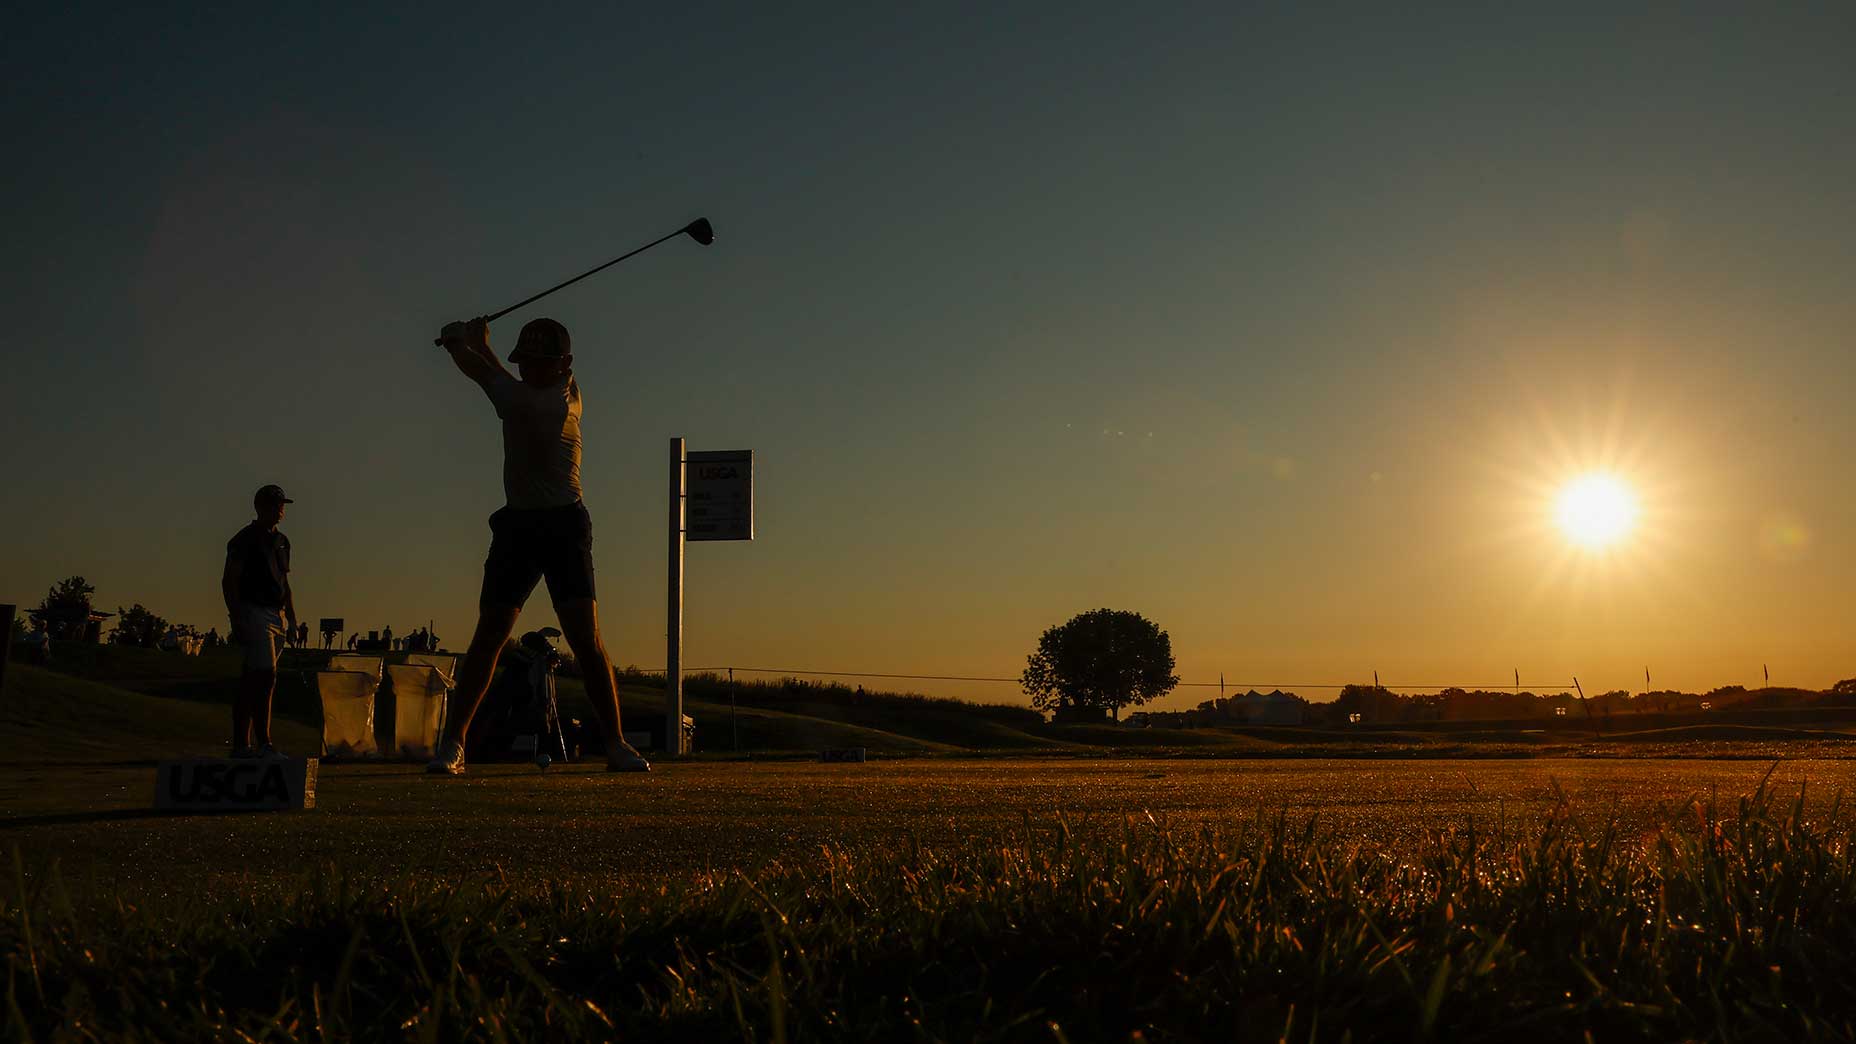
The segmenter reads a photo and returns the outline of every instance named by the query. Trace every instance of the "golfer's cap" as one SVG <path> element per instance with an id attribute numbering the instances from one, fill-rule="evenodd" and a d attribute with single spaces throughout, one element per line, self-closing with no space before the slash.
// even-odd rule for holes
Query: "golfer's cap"
<path id="1" fill-rule="evenodd" d="M 563 324 L 551 318 L 537 318 L 524 325 L 515 348 L 507 358 L 512 362 L 519 362 L 523 358 L 546 359 L 559 359 L 571 354 L 571 337 Z M 523 343 L 525 339 L 531 343 L 525 348 Z"/>
<path id="2" fill-rule="evenodd" d="M 254 503 L 263 503 L 270 502 L 287 504 L 295 502 L 287 497 L 283 489 L 275 484 L 268 484 L 258 489 L 254 496 Z"/>

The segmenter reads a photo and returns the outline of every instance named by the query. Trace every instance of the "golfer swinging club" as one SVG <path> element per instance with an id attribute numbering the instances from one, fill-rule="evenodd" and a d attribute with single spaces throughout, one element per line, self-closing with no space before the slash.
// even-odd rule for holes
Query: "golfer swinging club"
<path id="1" fill-rule="evenodd" d="M 465 743 L 470 724 L 485 695 L 503 647 L 537 581 L 544 577 L 564 634 L 580 666 L 589 699 L 605 733 L 608 771 L 649 772 L 650 764 L 622 738 L 617 690 L 597 621 L 590 517 L 581 499 L 580 477 L 582 397 L 571 371 L 571 344 L 568 330 L 554 319 L 538 318 L 524 325 L 509 360 L 517 364 L 520 380 L 510 374 L 489 347 L 487 319 L 446 324 L 439 340 L 460 370 L 484 389 L 503 424 L 505 505 L 488 519 L 493 536 L 484 572 L 479 619 L 458 677 L 458 712 L 447 729 L 449 736 L 427 767 L 429 773 L 458 775 L 465 770 Z"/>

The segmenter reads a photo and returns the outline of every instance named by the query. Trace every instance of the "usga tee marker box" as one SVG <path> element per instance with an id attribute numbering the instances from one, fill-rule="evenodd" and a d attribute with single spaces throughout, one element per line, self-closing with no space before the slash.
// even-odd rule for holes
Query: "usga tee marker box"
<path id="1" fill-rule="evenodd" d="M 319 763 L 317 759 L 275 758 L 249 759 L 201 759 L 162 761 L 157 768 L 155 809 L 171 811 L 260 811 L 313 809 Z"/>

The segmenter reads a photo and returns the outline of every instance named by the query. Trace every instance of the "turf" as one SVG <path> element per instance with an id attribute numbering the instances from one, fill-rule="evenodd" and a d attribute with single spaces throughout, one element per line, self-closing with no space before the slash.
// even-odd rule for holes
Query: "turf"
<path id="1" fill-rule="evenodd" d="M 1847 1039 L 1856 1031 L 1856 983 L 1843 966 L 1856 937 L 1856 874 L 1847 826 L 1821 823 L 1759 786 L 1736 807 L 1703 802 L 1675 808 L 1644 842 L 1630 842 L 1616 823 L 1583 829 L 1565 801 L 1519 828 L 1468 823 L 1396 853 L 1355 843 L 1302 816 L 1252 814 L 1216 828 L 1182 829 L 1147 815 L 1094 825 L 1043 815 L 953 841 L 914 840 L 894 848 L 832 842 L 803 860 L 676 878 L 643 888 L 565 881 L 537 887 L 503 871 L 459 885 L 410 873 L 384 882 L 313 866 L 268 892 L 188 892 L 99 903 L 51 875 L 15 874 L 14 896 L 0 911 L 0 948 L 9 962 L 7 1026 L 12 1037 L 323 1040 L 957 1040 L 961 1041 Z"/>
<path id="2" fill-rule="evenodd" d="M 1856 941 L 1856 882 L 1842 793 L 1856 777 L 1856 760 L 1433 759 L 1409 755 L 1463 744 L 1287 742 L 1270 730 L 1201 730 L 1257 752 L 1300 751 L 1301 757 L 1154 758 L 1104 747 L 1111 725 L 1031 731 L 981 714 L 984 725 L 1062 739 L 1064 757 L 915 757 L 839 766 L 777 758 L 667 762 L 646 776 L 490 764 L 451 780 L 397 764 L 324 765 L 316 809 L 292 814 L 170 816 L 149 811 L 153 757 L 209 746 L 224 726 L 224 708 L 24 667 L 11 674 L 0 732 L 0 849 L 13 857 L 12 887 L 0 889 L 0 949 L 10 968 L 3 1031 L 9 1039 L 844 1040 L 1836 1039 L 1856 1037 L 1856 990 L 1841 963 Z M 828 736 L 914 744 L 914 755 L 946 752 L 936 742 L 829 718 L 840 703 L 739 707 L 744 735 L 769 744 Z M 157 689 L 188 680 L 160 663 L 132 663 L 122 684 Z M 1843 751 L 1840 740 L 1761 737 L 1725 746 Z M 1724 746 L 1662 737 L 1615 746 L 1637 752 Z M 1398 750 L 1398 760 L 1304 756 Z M 949 711 L 923 702 L 907 709 L 929 718 Z"/>

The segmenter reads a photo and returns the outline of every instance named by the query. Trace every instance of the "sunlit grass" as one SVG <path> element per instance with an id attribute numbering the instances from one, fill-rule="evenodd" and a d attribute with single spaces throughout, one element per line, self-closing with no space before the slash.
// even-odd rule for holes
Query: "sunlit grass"
<path id="1" fill-rule="evenodd" d="M 1846 826 L 1811 822 L 1763 789 L 1728 814 L 1706 802 L 1678 810 L 1649 838 L 1582 832 L 1564 804 L 1542 821 L 1466 823 L 1402 858 L 1327 836 L 1320 823 L 1265 815 L 1225 830 L 1179 834 L 1143 817 L 1100 826 L 1038 820 L 964 844 L 886 852 L 827 849 L 800 863 L 624 894 L 492 877 L 476 886 L 354 886 L 338 867 L 306 874 L 292 899 L 190 897 L 132 907 L 17 878 L 0 917 L 0 951 L 8 959 L 7 1024 L 14 1039 L 133 1035 L 164 1039 L 786 1039 L 1107 1040 L 1150 1039 L 1556 1039 L 1811 1038 L 1851 1034 L 1856 988 L 1844 965 L 1856 936 L 1856 887 Z"/>

